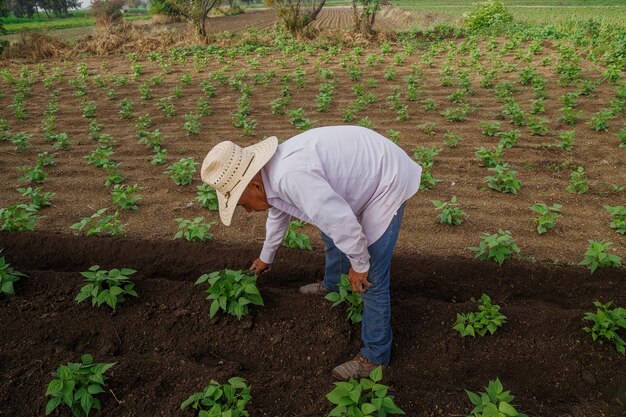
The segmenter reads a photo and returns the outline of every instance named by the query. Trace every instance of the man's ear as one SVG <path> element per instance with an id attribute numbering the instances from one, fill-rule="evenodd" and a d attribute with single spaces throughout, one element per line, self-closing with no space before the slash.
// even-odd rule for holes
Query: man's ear
<path id="1" fill-rule="evenodd" d="M 258 174 L 254 176 L 250 183 L 250 185 L 251 185 L 258 190 L 264 189 L 263 188 L 262 180 L 260 174 Z"/>

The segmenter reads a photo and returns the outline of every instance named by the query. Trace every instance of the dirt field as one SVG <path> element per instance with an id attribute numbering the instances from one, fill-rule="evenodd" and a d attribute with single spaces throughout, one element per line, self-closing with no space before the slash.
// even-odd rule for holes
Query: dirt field
<path id="1" fill-rule="evenodd" d="M 0 409 L 3 416 L 42 416 L 45 405 L 43 394 L 52 370 L 68 360 L 76 360 L 84 352 L 92 352 L 98 361 L 118 363 L 110 372 L 109 386 L 121 404 L 109 393 L 103 395 L 103 416 L 132 417 L 180 415 L 176 411 L 184 398 L 205 386 L 210 379 L 225 380 L 234 374 L 246 378 L 252 387 L 251 416 L 323 416 L 331 409 L 324 396 L 332 386 L 330 371 L 334 365 L 351 357 L 359 346 L 358 329 L 349 325 L 340 309 L 330 309 L 327 300 L 297 294 L 296 287 L 320 276 L 321 254 L 284 250 L 271 276 L 262 279 L 261 292 L 267 307 L 254 309 L 253 317 L 241 321 L 225 318 L 209 320 L 204 287 L 192 285 L 199 274 L 255 258 L 255 245 L 224 246 L 216 243 L 198 245 L 185 242 L 139 241 L 128 239 L 81 238 L 44 234 L 1 234 L 0 244 L 31 277 L 20 282 L 20 296 L 0 303 L 0 314 L 11 319 L 0 321 L 0 350 Z M 514 263 L 499 269 L 483 262 L 404 254 L 396 257 L 393 285 L 394 358 L 384 377 L 397 401 L 409 417 L 466 415 L 469 405 L 463 389 L 478 390 L 497 375 L 516 396 L 515 404 L 529 416 L 574 417 L 623 417 L 625 410 L 615 402 L 626 400 L 626 361 L 609 346 L 597 346 L 581 329 L 590 298 L 611 298 L 622 305 L 626 302 L 626 282 L 619 271 L 603 271 L 590 277 L 582 270 Z M 97 262 L 105 269 L 122 265 L 138 269 L 135 285 L 140 298 L 120 305 L 114 314 L 72 302 L 83 281 L 79 273 Z M 495 336 L 466 340 L 451 331 L 456 313 L 476 308 L 470 300 L 479 288 L 496 298 L 509 322 Z"/>
<path id="2" fill-rule="evenodd" d="M 581 117 L 574 128 L 558 121 L 563 95 L 579 88 L 558 84 L 556 44 L 543 42 L 543 50 L 526 63 L 515 55 L 530 48 L 526 41 L 503 58 L 491 61 L 484 42 L 479 44 L 482 65 L 497 68 L 517 64 L 514 70 L 500 74 L 495 82 L 508 81 L 518 89 L 513 97 L 528 111 L 535 92 L 519 83 L 518 72 L 530 65 L 547 80 L 545 111 L 549 133 L 534 137 L 527 126 L 514 127 L 505 116 L 493 90 L 480 87 L 481 76 L 468 67 L 469 52 L 448 55 L 450 46 L 464 40 L 452 39 L 442 47 L 420 42 L 400 66 L 393 63 L 402 47 L 397 45 L 376 64 L 365 65 L 366 55 L 380 52 L 380 45 L 367 46 L 361 55 L 346 46 L 327 59 L 326 50 L 249 52 L 240 57 L 234 47 L 211 54 L 169 59 L 170 73 L 140 53 L 141 75 L 132 81 L 133 63 L 125 56 L 90 57 L 27 66 L 37 75 L 25 104 L 29 119 L 17 121 L 10 106 L 0 106 L 0 117 L 9 121 L 10 132 L 33 133 L 28 150 L 18 152 L 11 141 L 0 141 L 0 208 L 25 200 L 15 189 L 24 186 L 16 167 L 33 164 L 39 152 L 55 151 L 57 164 L 48 168 L 43 190 L 56 193 L 50 206 L 39 211 L 35 233 L 0 233 L 0 247 L 9 262 L 32 277 L 19 282 L 18 296 L 0 302 L 0 334 L 0 370 L 0 416 L 42 415 L 46 383 L 55 367 L 89 351 L 100 361 L 119 362 L 111 373 L 111 387 L 121 404 L 106 393 L 103 416 L 174 415 L 181 401 L 213 378 L 221 380 L 238 373 L 253 385 L 252 416 L 322 416 L 330 409 L 324 396 L 332 387 L 329 370 L 356 352 L 359 338 L 339 309 L 331 310 L 326 301 L 297 295 L 298 286 L 322 276 L 323 252 L 317 229 L 309 225 L 302 229 L 312 237 L 314 252 L 280 251 L 271 274 L 260 283 L 266 307 L 256 309 L 251 319 L 239 322 L 226 319 L 208 320 L 204 291 L 192 284 L 199 274 L 223 268 L 245 268 L 258 256 L 264 236 L 265 214 L 236 211 L 232 227 L 213 226 L 214 241 L 195 244 L 171 240 L 178 229 L 174 218 L 219 217 L 194 202 L 199 176 L 188 186 L 176 186 L 164 171 L 169 164 L 187 156 L 200 163 L 210 148 L 223 139 L 247 146 L 273 134 L 283 141 L 299 132 L 286 115 L 272 115 L 270 104 L 287 84 L 293 100 L 286 110 L 302 107 L 315 126 L 343 124 L 343 110 L 353 103 L 357 84 L 377 98 L 352 123 L 367 117 L 376 131 L 399 130 L 399 145 L 410 155 L 418 145 L 441 147 L 431 173 L 440 181 L 430 190 L 419 191 L 408 203 L 393 266 L 394 360 L 385 378 L 408 416 L 457 416 L 470 410 L 463 389 L 479 390 L 497 375 L 516 396 L 516 405 L 531 416 L 570 417 L 624 417 L 626 362 L 612 346 L 593 344 L 580 319 L 596 299 L 626 305 L 625 269 L 601 270 L 592 275 L 580 265 L 588 239 L 613 241 L 612 252 L 626 258 L 626 239 L 609 227 L 609 216 L 602 206 L 625 204 L 626 151 L 614 136 L 626 123 L 624 113 L 611 120 L 607 132 L 594 132 L 586 122 L 615 97 L 616 87 L 601 78 L 605 68 L 584 59 L 582 78 L 600 82 L 591 95 L 577 97 Z M 119 212 L 129 231 L 125 239 L 72 236 L 70 226 L 101 208 L 114 209 L 103 172 L 83 159 L 99 145 L 89 137 L 90 120 L 82 116 L 81 100 L 94 101 L 96 119 L 116 142 L 111 159 L 118 163 L 126 183 L 143 186 L 139 210 Z M 110 314 L 72 301 L 83 280 L 78 273 L 93 265 L 136 268 L 139 297 Z M 524 185 L 517 196 L 488 189 L 484 176 L 491 174 L 474 156 L 475 147 L 493 147 L 500 138 L 482 135 L 480 121 L 502 122 L 500 130 L 520 129 L 519 144 L 503 153 Z M 451 329 L 456 313 L 475 309 L 469 298 L 488 293 L 508 318 L 508 324 L 493 337 L 463 339 Z M 498 268 L 492 262 L 475 261 L 467 247 L 477 245 L 483 232 L 494 233 L 500 228 L 511 231 L 522 255 Z M 469 72 L 473 91 L 466 100 L 475 110 L 463 123 L 448 122 L 441 112 L 457 106 L 449 97 L 459 85 L 442 86 L 441 73 L 446 66 Z M 166 139 L 168 162 L 158 167 L 151 164 L 152 153 L 135 135 L 138 116 L 147 114 Z M 68 151 L 55 150 L 43 137 L 44 112 L 55 88 L 59 93 L 56 132 L 66 132 L 72 141 Z M 439 224 L 431 200 L 448 200 L 454 194 L 469 217 L 458 228 Z M 544 235 L 537 234 L 530 207 L 537 202 L 564 205 L 556 227 Z M 241 92 L 235 88 L 240 81 L 252 88 L 249 117 L 259 122 L 252 136 L 232 124 Z M 318 112 L 315 101 L 321 83 L 318 68 L 332 69 L 335 86 L 332 105 L 327 113 Z M 205 98 L 214 114 L 202 118 L 201 134 L 188 136 L 182 128 L 186 115 Z M 584 165 L 591 187 L 585 195 L 567 193 L 572 168 Z M 87 97 L 78 98 L 71 83 L 79 63 L 88 65 Z M 408 105 L 409 121 L 399 122 L 387 99 L 400 86 L 402 102 Z M 408 101 L 404 90 L 413 66 L 419 69 L 420 101 Z M 351 81 L 341 59 L 355 54 L 363 71 L 361 81 Z M 177 114 L 167 118 L 157 104 L 160 98 L 171 96 L 178 87 L 183 96 L 173 99 Z M 554 147 L 560 133 L 574 129 L 576 141 L 571 152 Z M 162 84 L 152 86 L 152 99 L 140 100 L 139 85 L 162 76 Z M 63 78 L 46 90 L 42 78 L 58 65 Z M 11 103 L 16 86 L 0 79 L 3 101 Z M 448 130 L 462 137 L 458 148 L 445 147 L 443 135 Z M 134 118 L 120 117 L 121 100 L 132 100 Z M 215 86 L 216 97 L 207 98 L 200 87 L 206 79 Z M 270 69 L 276 74 L 267 84 L 253 84 L 255 75 L 265 76 Z M 295 86 L 296 69 L 306 71 L 303 88 Z M 21 63 L 2 64 L 17 77 Z M 436 111 L 425 110 L 423 99 L 435 100 Z M 211 77 L 224 69 L 224 86 Z M 423 60 L 433 46 L 433 67 Z M 390 67 L 397 72 L 395 80 L 384 79 Z M 103 76 L 104 88 L 96 85 L 95 75 Z M 126 75 L 126 86 L 114 81 Z M 118 95 L 107 100 L 110 88 Z M 508 39 L 498 38 L 499 49 Z"/>

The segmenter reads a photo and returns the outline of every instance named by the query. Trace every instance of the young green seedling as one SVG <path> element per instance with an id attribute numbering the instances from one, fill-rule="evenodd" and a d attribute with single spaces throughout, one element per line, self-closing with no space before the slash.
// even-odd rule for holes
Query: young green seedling
<path id="1" fill-rule="evenodd" d="M 195 200 L 203 207 L 213 211 L 217 211 L 219 207 L 216 193 L 214 189 L 206 183 L 203 183 L 197 187 L 197 194 Z"/>
<path id="2" fill-rule="evenodd" d="M 81 273 L 87 283 L 81 289 L 75 300 L 78 304 L 90 298 L 92 303 L 92 307 L 99 307 L 105 303 L 115 311 L 117 304 L 125 300 L 124 296 L 138 296 L 134 289 L 134 285 L 130 280 L 129 276 L 137 272 L 135 270 L 125 268 L 119 269 L 103 270 L 97 265 L 93 265 L 89 270 Z"/>
<path id="3" fill-rule="evenodd" d="M 94 395 L 104 392 L 104 388 L 106 377 L 104 373 L 117 363 L 93 363 L 92 355 L 86 354 L 81 356 L 81 363 L 68 363 L 59 367 L 53 375 L 54 378 L 48 385 L 45 395 L 53 397 L 48 402 L 46 406 L 46 416 L 50 414 L 58 407 L 62 404 L 68 405 L 74 417 L 87 417 L 92 409 L 101 411 L 101 401 Z"/>
<path id="4" fill-rule="evenodd" d="M 433 200 L 432 202 L 436 210 L 440 212 L 439 215 L 439 222 L 443 224 L 452 225 L 456 226 L 461 224 L 466 216 L 468 215 L 458 207 L 457 200 L 456 196 L 452 196 L 451 200 L 448 202 L 444 202 L 437 200 Z"/>
<path id="5" fill-rule="evenodd" d="M 203 223 L 205 217 L 196 217 L 192 220 L 189 220 L 181 218 L 176 218 L 175 220 L 178 224 L 178 230 L 173 239 L 178 239 L 183 238 L 188 241 L 193 242 L 203 242 L 212 239 L 213 235 L 210 231 L 211 227 L 217 223 L 214 221 Z"/>
<path id="6" fill-rule="evenodd" d="M 545 203 L 535 203 L 531 208 L 534 212 L 538 214 L 539 216 L 535 218 L 536 228 L 537 232 L 540 234 L 546 233 L 547 231 L 555 226 L 555 222 L 557 218 L 561 217 L 560 210 L 562 207 L 562 205 L 555 203 L 552 207 L 548 207 Z"/>
<path id="7" fill-rule="evenodd" d="M 379 366 L 370 373 L 369 378 L 362 378 L 359 380 L 352 378 L 347 382 L 335 382 L 335 388 L 325 396 L 335 407 L 329 412 L 328 417 L 351 417 L 355 416 L 364 417 L 377 417 L 391 415 L 405 415 L 404 411 L 395 405 L 393 396 L 388 395 L 389 386 L 381 384 L 382 378 L 382 368 Z"/>
<path id="8" fill-rule="evenodd" d="M 347 275 L 342 273 L 338 287 L 338 291 L 328 293 L 325 298 L 333 303 L 332 308 L 345 302 L 347 305 L 347 317 L 353 324 L 360 323 L 362 320 L 363 303 L 361 294 L 353 292 Z"/>
<path id="9" fill-rule="evenodd" d="M 506 163 L 502 165 L 499 164 L 488 170 L 494 172 L 494 176 L 486 176 L 487 183 L 489 187 L 499 192 L 517 194 L 523 185 L 521 181 L 516 178 L 516 171 L 508 168 Z"/>
<path id="10" fill-rule="evenodd" d="M 199 417 L 204 416 L 209 417 L 213 416 L 248 417 L 247 404 L 251 399 L 250 389 L 243 378 L 239 377 L 231 377 L 226 384 L 220 384 L 213 379 L 202 391 L 193 394 L 180 404 L 181 411 L 189 408 L 193 409 Z"/>
<path id="11" fill-rule="evenodd" d="M 27 277 L 28 276 L 16 270 L 6 261 L 4 256 L 0 256 L 0 294 L 4 294 L 5 296 L 9 296 L 14 295 L 14 283 L 18 281 L 23 277 Z"/>
<path id="12" fill-rule="evenodd" d="M 516 410 L 512 403 L 515 397 L 510 395 L 510 391 L 505 391 L 498 378 L 494 381 L 489 381 L 485 391 L 481 393 L 476 393 L 466 390 L 469 399 L 474 407 L 468 417 L 527 417 L 527 415 Z"/>
<path id="13" fill-rule="evenodd" d="M 294 220 L 296 221 L 291 221 L 288 229 L 285 235 L 283 242 L 283 246 L 296 249 L 307 250 L 312 250 L 312 248 L 309 236 L 303 233 L 299 233 L 298 230 L 305 225 L 306 222 Z"/>
<path id="14" fill-rule="evenodd" d="M 589 188 L 588 179 L 587 181 L 585 170 L 583 166 L 579 166 L 576 170 L 572 171 L 570 180 L 570 184 L 566 188 L 567 192 L 578 194 L 583 194 L 587 192 Z"/>
<path id="15" fill-rule="evenodd" d="M 172 163 L 165 171 L 176 185 L 187 185 L 191 183 L 196 172 L 196 166 L 199 163 L 196 163 L 194 158 L 181 158 L 178 162 Z"/>
<path id="16" fill-rule="evenodd" d="M 143 197 L 139 194 L 136 193 L 142 189 L 138 184 L 130 185 L 121 185 L 117 184 L 113 186 L 112 195 L 112 200 L 114 204 L 118 204 L 122 210 L 123 209 L 138 210 L 137 202 Z"/>
<path id="17" fill-rule="evenodd" d="M 103 208 L 96 211 L 92 216 L 83 218 L 77 223 L 73 224 L 70 228 L 78 232 L 82 231 L 89 225 L 85 232 L 86 235 L 105 235 L 107 234 L 113 236 L 127 234 L 126 224 L 122 224 L 119 218 L 119 212 L 117 211 L 111 215 L 102 216 L 108 208 Z"/>
<path id="18" fill-rule="evenodd" d="M 36 216 L 37 208 L 30 204 L 29 205 L 23 204 L 15 204 L 6 208 L 0 208 L 0 220 L 2 224 L 0 227 L 0 231 L 34 231 L 37 218 Z"/>
<path id="19" fill-rule="evenodd" d="M 604 207 L 609 213 L 611 217 L 610 227 L 616 230 L 618 234 L 625 235 L 626 233 L 626 206 L 615 206 L 605 205 Z"/>
<path id="20" fill-rule="evenodd" d="M 256 284 L 257 278 L 241 270 L 233 270 L 225 269 L 200 276 L 195 284 L 197 285 L 206 282 L 210 285 L 207 291 L 207 299 L 212 301 L 209 310 L 210 319 L 214 317 L 220 309 L 224 312 L 240 319 L 249 313 L 249 304 L 264 306 L 263 301 Z"/>
<path id="21" fill-rule="evenodd" d="M 513 239 L 510 232 L 499 229 L 497 234 L 484 233 L 481 241 L 478 247 L 468 247 L 469 250 L 476 252 L 475 258 L 486 260 L 493 260 L 501 266 L 506 259 L 510 258 L 515 254 L 520 254 L 520 249 Z"/>
<path id="22" fill-rule="evenodd" d="M 610 308 L 614 302 L 609 302 L 605 304 L 595 301 L 594 305 L 597 309 L 596 313 L 588 312 L 585 315 L 584 320 L 591 322 L 594 325 L 584 327 L 584 331 L 591 334 L 593 341 L 601 343 L 605 342 L 614 343 L 617 351 L 623 355 L 626 355 L 626 341 L 618 334 L 626 329 L 626 309 L 620 307 Z"/>
<path id="23" fill-rule="evenodd" d="M 588 240 L 588 246 L 583 259 L 578 265 L 583 265 L 588 267 L 592 273 L 599 268 L 616 268 L 621 267 L 621 258 L 617 255 L 606 252 L 613 243 L 612 242 Z"/>
<path id="24" fill-rule="evenodd" d="M 477 334 L 484 337 L 488 331 L 492 336 L 497 329 L 503 326 L 507 318 L 500 313 L 500 307 L 492 304 L 491 299 L 488 295 L 483 294 L 478 302 L 478 312 L 474 312 L 457 314 L 457 318 L 453 329 L 458 331 L 462 337 L 469 336 L 473 337 Z M 472 298 L 473 303 L 478 301 Z"/>

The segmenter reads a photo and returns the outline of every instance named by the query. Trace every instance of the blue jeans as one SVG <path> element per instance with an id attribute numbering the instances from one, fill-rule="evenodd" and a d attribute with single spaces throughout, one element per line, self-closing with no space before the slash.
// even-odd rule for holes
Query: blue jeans
<path id="1" fill-rule="evenodd" d="M 402 204 L 383 235 L 374 243 L 367 248 L 370 255 L 370 267 L 368 279 L 373 285 L 362 294 L 363 303 L 362 328 L 361 334 L 363 345 L 361 351 L 362 355 L 376 364 L 388 364 L 391 356 L 392 340 L 390 294 L 390 265 L 402 220 L 404 209 L 404 204 Z M 325 268 L 324 285 L 328 290 L 336 291 L 342 274 L 348 274 L 350 263 L 347 257 L 335 246 L 333 241 L 322 232 L 322 238 L 325 245 Z"/>

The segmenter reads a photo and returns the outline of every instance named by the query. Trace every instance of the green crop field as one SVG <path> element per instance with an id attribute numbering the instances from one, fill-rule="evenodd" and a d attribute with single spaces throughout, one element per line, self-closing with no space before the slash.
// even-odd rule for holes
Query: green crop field
<path id="1" fill-rule="evenodd" d="M 8 34 L 13 34 L 26 31 L 45 30 L 52 30 L 70 28 L 91 26 L 95 25 L 95 18 L 86 10 L 72 11 L 68 17 L 47 17 L 44 13 L 40 13 L 32 18 L 17 18 L 14 16 L 10 16 L 4 19 L 5 27 Z M 147 19 L 152 16 L 146 11 L 142 13 L 137 10 L 133 10 L 133 12 L 125 15 L 125 19 L 129 21 Z"/>
<path id="2" fill-rule="evenodd" d="M 534 23 L 543 23 L 566 24 L 570 22 L 593 19 L 602 23 L 626 26 L 626 3 L 622 0 L 564 0 L 556 1 L 524 0 L 505 0 L 504 2 L 516 20 Z M 437 2 L 430 0 L 390 0 L 392 5 L 420 12 L 443 14 L 453 17 L 462 17 L 464 13 L 473 9 L 475 2 L 466 0 L 448 0 Z M 349 5 L 350 1 L 329 0 L 327 5 Z"/>

